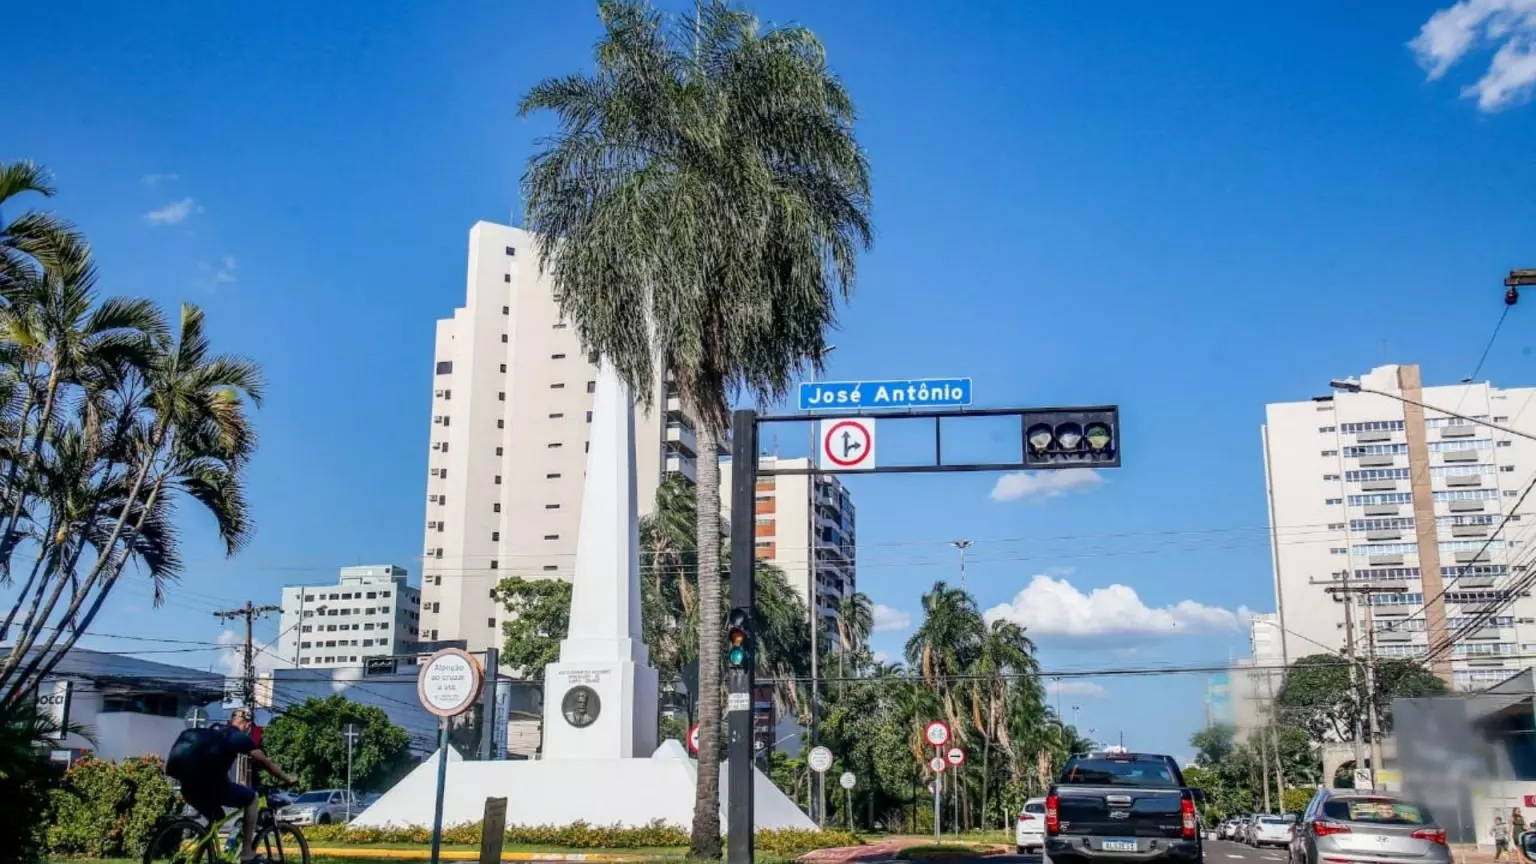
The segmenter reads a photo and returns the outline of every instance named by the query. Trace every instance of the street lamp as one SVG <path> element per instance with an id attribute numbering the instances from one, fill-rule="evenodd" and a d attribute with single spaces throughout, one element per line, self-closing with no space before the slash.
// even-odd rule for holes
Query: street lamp
<path id="1" fill-rule="evenodd" d="M 963 592 L 966 587 L 966 551 L 973 545 L 974 541 L 968 539 L 951 541 L 951 545 L 958 549 L 960 554 L 959 561 L 960 588 Z"/>
<path id="2" fill-rule="evenodd" d="M 1442 407 L 1431 405 L 1390 392 L 1364 386 L 1360 381 L 1352 379 L 1334 379 L 1329 382 L 1331 388 L 1349 393 L 1365 393 L 1380 396 L 1434 411 L 1478 425 L 1498 430 L 1516 436 L 1536 441 L 1536 436 L 1490 421 L 1458 413 Z"/>

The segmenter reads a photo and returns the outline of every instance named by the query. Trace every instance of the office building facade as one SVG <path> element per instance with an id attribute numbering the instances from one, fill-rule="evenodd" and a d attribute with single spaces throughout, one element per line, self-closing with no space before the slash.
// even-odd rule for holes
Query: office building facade
<path id="1" fill-rule="evenodd" d="M 1522 498 L 1536 467 L 1536 442 L 1521 435 L 1536 432 L 1536 410 L 1528 410 L 1536 388 L 1496 388 L 1487 382 L 1425 387 L 1417 365 L 1375 368 L 1358 382 L 1367 392 L 1339 392 L 1305 401 L 1267 405 L 1263 437 L 1279 635 L 1284 656 L 1292 661 L 1303 655 L 1340 651 L 1346 647 L 1344 588 L 1351 589 L 1355 648 L 1382 657 L 1416 658 L 1458 688 L 1487 686 L 1528 665 L 1520 657 L 1536 651 L 1536 604 L 1515 586 L 1528 570 L 1536 497 Z M 1515 430 L 1515 434 L 1451 415 L 1456 414 Z"/>
<path id="2" fill-rule="evenodd" d="M 572 578 L 598 358 L 584 350 L 570 322 L 563 320 L 549 280 L 540 273 L 534 235 L 512 227 L 480 221 L 470 230 L 466 303 L 437 325 L 425 499 L 423 579 L 423 640 L 463 640 L 472 651 L 499 644 L 502 609 L 489 595 L 501 578 Z M 640 511 L 647 514 L 654 504 L 655 490 L 668 472 L 696 479 L 696 445 L 693 428 L 667 381 L 658 375 L 650 411 L 637 412 L 636 459 Z"/>
<path id="3" fill-rule="evenodd" d="M 370 657 L 410 654 L 421 636 L 421 597 L 418 589 L 408 585 L 406 569 L 392 565 L 368 565 L 342 568 L 336 584 L 284 586 L 276 651 L 285 663 L 301 668 L 360 666 Z"/>
<path id="4" fill-rule="evenodd" d="M 856 558 L 856 510 L 850 493 L 834 476 L 790 475 L 758 476 L 754 505 L 756 559 L 777 565 L 809 610 L 811 543 L 815 536 L 816 574 L 824 647 L 837 644 L 837 602 L 857 591 Z M 760 468 L 807 468 L 809 459 L 761 456 Z M 731 489 L 731 462 L 721 464 L 721 489 Z M 736 518 L 730 511 L 729 494 L 722 494 L 722 508 L 727 520 Z"/>

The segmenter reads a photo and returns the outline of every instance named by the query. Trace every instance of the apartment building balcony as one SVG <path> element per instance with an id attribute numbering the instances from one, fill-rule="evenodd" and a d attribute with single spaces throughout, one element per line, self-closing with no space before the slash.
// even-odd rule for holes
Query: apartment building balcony
<path id="1" fill-rule="evenodd" d="M 667 424 L 665 432 L 665 441 L 689 457 L 697 454 L 697 441 L 695 432 L 692 428 L 681 423 L 676 422 Z"/>
<path id="2" fill-rule="evenodd" d="M 677 453 L 667 453 L 665 463 L 665 469 L 667 473 L 679 474 L 696 483 L 697 479 L 697 471 L 696 460 L 687 456 Z"/>
<path id="3" fill-rule="evenodd" d="M 1477 431 L 1477 427 L 1470 423 L 1464 423 L 1462 424 L 1450 425 L 1442 427 L 1440 431 L 1440 437 L 1443 439 L 1454 439 L 1475 437 Z"/>
<path id="4" fill-rule="evenodd" d="M 683 416 L 683 405 L 680 397 L 673 394 L 667 394 L 665 401 L 665 411 L 669 415 L 669 419 L 681 419 Z"/>
<path id="5" fill-rule="evenodd" d="M 1450 451 L 1442 454 L 1442 460 L 1446 463 L 1474 463 L 1480 461 L 1481 452 L 1474 450 L 1461 450 L 1459 451 Z"/>

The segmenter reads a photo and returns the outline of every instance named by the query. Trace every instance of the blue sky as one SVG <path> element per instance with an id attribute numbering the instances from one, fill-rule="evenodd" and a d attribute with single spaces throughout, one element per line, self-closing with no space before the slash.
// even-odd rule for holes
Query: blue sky
<path id="1" fill-rule="evenodd" d="M 830 358 L 830 378 L 971 375 L 981 405 L 1119 403 L 1123 411 L 1125 468 L 1061 489 L 1013 480 L 1014 500 L 995 500 L 991 475 L 851 479 L 859 505 L 861 585 L 898 625 L 936 578 L 954 578 L 953 537 L 976 538 L 967 580 L 986 609 L 1029 590 L 1025 610 L 1058 609 L 1035 628 L 1049 670 L 1220 663 L 1246 647 L 1235 610 L 1273 607 L 1258 432 L 1264 403 L 1321 394 L 1329 380 L 1388 362 L 1419 362 L 1432 383 L 1470 374 L 1500 310 L 1501 274 L 1531 261 L 1534 119 L 1522 106 L 1533 78 L 1528 0 L 1475 0 L 1435 19 L 1437 3 L 1123 3 L 1108 15 L 1068 3 L 860 3 L 762 2 L 764 20 L 805 22 L 820 34 L 863 114 L 857 130 L 874 166 L 876 238 Z M 34 4 L 9 10 L 8 66 L 23 73 L 9 93 L 0 159 L 33 158 L 56 171 L 59 208 L 97 244 L 105 291 L 204 304 L 219 346 L 260 359 L 271 380 L 250 487 L 260 532 L 240 559 L 224 562 L 200 524 L 188 531 L 188 576 L 164 609 L 150 611 L 142 585 L 125 589 L 98 630 L 142 637 L 219 638 L 210 610 L 247 599 L 275 601 L 280 584 L 330 579 L 338 565 L 390 561 L 418 569 L 434 321 L 463 301 L 466 231 L 476 219 L 507 221 L 520 207 L 516 182 L 546 121 L 517 119 L 516 100 L 537 79 L 586 67 L 598 26 L 591 3 L 519 4 L 467 0 L 453 4 L 263 4 L 259 9 L 192 4 Z M 1088 679 L 1061 701 L 1101 738 L 1180 753 L 1203 716 L 1204 675 Z M 1532 384 L 1530 327 L 1517 307 L 1483 369 L 1499 384 Z M 1063 634 L 1086 620 L 1115 620 L 1114 637 Z M 875 647 L 897 655 L 905 632 L 881 631 Z M 206 667 L 218 651 L 156 657 Z M 145 644 L 97 638 L 97 648 Z"/>

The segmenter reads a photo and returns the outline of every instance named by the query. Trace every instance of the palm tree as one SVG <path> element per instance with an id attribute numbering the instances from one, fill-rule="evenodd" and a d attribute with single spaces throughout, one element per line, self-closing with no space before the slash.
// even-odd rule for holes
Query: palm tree
<path id="1" fill-rule="evenodd" d="M 834 604 L 837 615 L 839 678 L 846 678 L 845 659 L 851 655 L 855 657 L 855 672 L 859 667 L 859 658 L 867 652 L 869 636 L 873 628 L 873 604 L 867 594 L 855 592 L 837 599 Z"/>
<path id="2" fill-rule="evenodd" d="M 906 643 L 905 651 L 908 664 L 920 671 L 923 680 L 939 698 L 951 728 L 960 732 L 959 712 L 954 696 L 952 679 L 967 672 L 976 659 L 986 632 L 986 627 L 972 597 L 962 589 L 951 588 L 941 579 L 921 598 L 925 618 Z"/>
<path id="3" fill-rule="evenodd" d="M 761 32 L 754 17 L 715 0 L 700 4 L 694 22 L 672 27 L 642 0 L 613 0 L 599 4 L 605 31 L 596 48 L 596 70 L 542 81 L 524 97 L 519 112 L 553 111 L 559 127 L 524 175 L 527 225 L 538 237 L 541 268 L 551 275 L 562 313 L 572 321 L 585 345 L 605 358 L 647 405 L 665 369 L 696 426 L 699 447 L 697 537 L 719 537 L 719 454 L 732 395 L 744 391 L 763 402 L 778 400 L 806 367 L 819 368 L 827 329 L 854 282 L 857 253 L 870 244 L 868 165 L 853 136 L 853 106 L 813 34 L 797 26 Z M 714 712 L 720 706 L 721 574 L 717 544 L 704 542 L 699 549 L 699 648 L 701 705 Z M 691 856 L 720 856 L 717 723 L 703 723 Z"/>
<path id="4" fill-rule="evenodd" d="M 185 496 L 197 502 L 212 516 L 228 555 L 238 552 L 250 537 L 251 527 L 241 476 L 256 443 L 245 404 L 260 403 L 263 387 L 259 369 L 250 360 L 213 353 L 205 333 L 203 311 L 189 304 L 183 306 L 176 338 L 157 337 L 145 366 L 113 388 L 102 412 L 85 409 L 86 420 L 54 436 L 49 452 L 62 484 L 40 508 L 59 531 L 47 553 L 46 577 L 15 603 L 29 602 L 30 610 L 14 646 L 0 667 L 0 704 L 16 701 L 38 680 L 47 675 L 90 626 L 131 560 L 139 563 L 154 582 L 156 602 L 162 598 L 165 583 L 180 574 L 176 530 L 171 518 L 173 498 Z M 54 627 L 48 625 L 67 585 L 72 595 Z M 94 554 L 83 575 L 78 572 L 87 549 Z M 83 463 L 85 470 L 70 470 L 71 461 Z M 96 455 L 81 462 L 85 451 Z"/>

